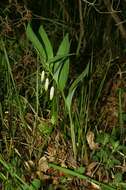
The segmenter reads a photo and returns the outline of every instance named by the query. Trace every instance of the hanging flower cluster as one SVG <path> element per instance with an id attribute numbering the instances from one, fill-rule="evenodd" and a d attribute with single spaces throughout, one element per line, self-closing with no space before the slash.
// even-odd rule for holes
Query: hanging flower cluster
<path id="1" fill-rule="evenodd" d="M 45 80 L 44 87 L 45 91 L 47 91 L 49 87 L 49 78 L 47 78 L 45 79 L 45 71 L 43 70 L 41 74 L 41 81 L 43 84 L 44 80 Z M 50 100 L 52 100 L 54 96 L 54 87 L 53 85 L 50 89 Z"/>

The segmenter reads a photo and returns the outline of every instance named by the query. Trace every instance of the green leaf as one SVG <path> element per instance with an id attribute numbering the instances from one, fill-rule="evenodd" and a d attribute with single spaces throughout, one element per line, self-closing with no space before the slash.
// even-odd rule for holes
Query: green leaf
<path id="1" fill-rule="evenodd" d="M 54 68 L 53 78 L 54 78 L 54 80 L 56 81 L 57 85 L 59 85 L 58 80 L 59 79 L 59 74 L 62 66 L 62 60 L 59 61 L 54 63 L 55 66 L 57 64 L 57 67 Z M 58 64 L 57 63 L 58 63 Z"/>
<path id="2" fill-rule="evenodd" d="M 38 126 L 39 131 L 41 134 L 42 135 L 45 137 L 49 136 L 50 135 L 52 131 L 52 127 L 48 125 L 50 124 L 47 122 L 42 121 L 40 122 L 42 123 L 38 124 L 37 128 Z"/>
<path id="3" fill-rule="evenodd" d="M 106 133 L 99 133 L 97 137 L 97 140 L 96 141 L 101 144 L 103 145 L 101 146 L 106 146 L 110 141 L 110 135 Z"/>
<path id="4" fill-rule="evenodd" d="M 118 189 L 114 186 L 108 185 L 110 184 L 105 184 L 96 180 L 93 179 L 87 176 L 81 174 L 72 170 L 65 168 L 59 166 L 52 163 L 48 163 L 49 167 L 54 168 L 56 170 L 58 170 L 68 175 L 74 176 L 80 178 L 80 179 L 84 179 L 85 180 L 93 183 L 101 187 L 102 190 L 104 189 L 105 190 L 114 190 Z M 125 183 L 124 184 L 125 186 Z"/>
<path id="5" fill-rule="evenodd" d="M 38 52 L 42 62 L 42 65 L 43 63 L 45 68 L 45 63 L 47 59 L 46 53 L 44 48 L 43 47 L 41 43 L 33 31 L 31 26 L 30 23 L 27 25 L 26 33 L 29 40 L 30 40 L 37 51 Z"/>
<path id="6" fill-rule="evenodd" d="M 77 86 L 74 88 L 69 87 L 72 89 L 69 89 L 69 91 L 68 95 L 66 99 L 66 104 L 70 112 L 70 110 L 73 96 Z"/>
<path id="7" fill-rule="evenodd" d="M 56 62 L 58 66 L 59 65 L 58 62 L 62 62 L 64 60 L 68 57 L 72 55 L 75 55 L 73 54 L 67 54 L 69 53 L 61 55 L 56 55 L 56 56 L 52 58 L 47 61 L 47 64 L 54 64 L 55 68 L 54 66 L 54 71 L 57 70 L 55 64 Z"/>
<path id="8" fill-rule="evenodd" d="M 75 172 L 79 173 L 80 174 L 84 174 L 85 172 L 85 167 L 80 166 L 80 167 L 75 170 Z"/>
<path id="9" fill-rule="evenodd" d="M 0 173 L 0 178 L 3 182 L 7 180 L 7 178 L 1 171 Z"/>
<path id="10" fill-rule="evenodd" d="M 69 38 L 68 34 L 66 34 L 61 43 L 58 49 L 57 54 L 58 55 L 63 55 L 69 53 L 70 43 L 69 42 Z"/>
<path id="11" fill-rule="evenodd" d="M 59 77 L 58 81 L 59 79 L 59 89 L 62 90 L 65 88 L 67 80 L 68 80 L 69 70 L 69 58 L 67 58 L 67 60 L 63 62 L 60 72 Z"/>
<path id="12" fill-rule="evenodd" d="M 45 50 L 47 56 L 47 60 L 51 59 L 52 57 L 53 59 L 53 49 L 50 41 L 47 35 L 45 30 L 44 30 L 43 26 L 40 26 L 39 31 L 39 33 L 44 44 Z"/>
<path id="13" fill-rule="evenodd" d="M 85 69 L 78 77 L 72 84 L 69 89 L 69 90 L 68 94 L 66 98 L 66 104 L 69 110 L 70 110 L 73 96 L 75 91 L 77 87 L 79 82 L 88 75 L 89 71 L 89 62 L 87 66 Z"/>
<path id="14" fill-rule="evenodd" d="M 38 190 L 39 189 L 41 184 L 40 185 L 40 180 L 39 179 L 35 179 L 32 181 L 32 185 L 34 188 L 34 190 Z"/>
<path id="15" fill-rule="evenodd" d="M 58 79 L 61 67 L 62 67 L 62 63 L 64 59 L 65 60 L 66 57 L 70 56 L 70 54 L 65 55 L 67 54 L 63 55 L 57 55 L 54 57 L 48 60 L 47 65 L 50 65 L 50 69 L 51 67 L 53 71 L 52 75 L 53 73 L 53 78 L 56 82 L 58 86 Z"/>
<path id="16" fill-rule="evenodd" d="M 55 62 L 54 67 L 54 79 L 56 80 L 58 87 L 61 91 L 64 89 L 68 78 L 69 70 L 69 57 L 68 57 L 70 46 L 68 34 L 66 34 L 66 35 L 63 39 L 61 43 L 57 52 L 56 58 L 58 56 L 64 56 L 63 60 L 61 61 L 59 61 Z"/>

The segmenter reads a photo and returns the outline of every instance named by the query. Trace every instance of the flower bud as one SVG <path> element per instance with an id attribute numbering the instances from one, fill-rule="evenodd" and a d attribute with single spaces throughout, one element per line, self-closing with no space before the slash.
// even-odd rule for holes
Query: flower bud
<path id="1" fill-rule="evenodd" d="M 52 86 L 50 90 L 50 100 L 52 100 L 54 96 L 54 86 Z"/>
<path id="2" fill-rule="evenodd" d="M 49 90 L 48 89 L 49 84 L 49 80 L 50 79 L 46 78 L 45 83 L 45 91 Z"/>
<path id="3" fill-rule="evenodd" d="M 43 70 L 41 74 L 41 82 L 43 82 L 45 77 L 45 71 Z"/>

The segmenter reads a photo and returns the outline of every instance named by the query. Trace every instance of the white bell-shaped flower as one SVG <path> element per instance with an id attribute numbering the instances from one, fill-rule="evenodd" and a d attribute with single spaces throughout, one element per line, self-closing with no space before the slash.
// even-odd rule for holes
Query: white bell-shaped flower
<path id="1" fill-rule="evenodd" d="M 45 71 L 43 70 L 41 74 L 41 82 L 43 82 L 45 77 Z"/>
<path id="2" fill-rule="evenodd" d="M 50 100 L 52 100 L 54 96 L 54 86 L 52 86 L 50 90 Z"/>
<path id="3" fill-rule="evenodd" d="M 49 84 L 49 80 L 50 79 L 46 78 L 45 83 L 45 88 L 44 86 L 46 92 L 48 89 Z"/>

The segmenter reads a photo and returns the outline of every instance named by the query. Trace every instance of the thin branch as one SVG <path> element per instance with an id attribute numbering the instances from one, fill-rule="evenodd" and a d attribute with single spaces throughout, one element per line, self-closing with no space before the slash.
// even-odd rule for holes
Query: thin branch
<path id="1" fill-rule="evenodd" d="M 109 0 L 104 0 L 104 4 L 105 4 L 109 12 L 110 11 L 111 11 L 111 15 L 116 24 L 117 25 L 120 32 L 123 38 L 126 39 L 126 29 L 124 27 L 122 22 L 120 18 L 116 13 L 113 8 L 112 5 Z"/>
<path id="2" fill-rule="evenodd" d="M 80 32 L 78 44 L 76 52 L 77 56 L 78 55 L 80 50 L 82 41 L 84 34 L 84 25 L 83 20 L 82 9 L 82 5 L 81 0 L 79 0 L 78 4 L 79 2 L 79 10 L 80 24 Z"/>
<path id="3" fill-rule="evenodd" d="M 81 0 L 84 2 L 88 4 L 88 5 L 93 7 L 96 11 L 97 12 L 100 14 L 112 14 L 114 12 L 114 13 L 118 13 L 122 11 L 117 11 L 113 10 L 113 11 L 107 11 L 107 12 L 105 11 L 101 11 L 97 8 L 95 4 L 96 0 L 93 1 L 95 2 L 92 2 L 92 3 L 86 0 Z"/>

